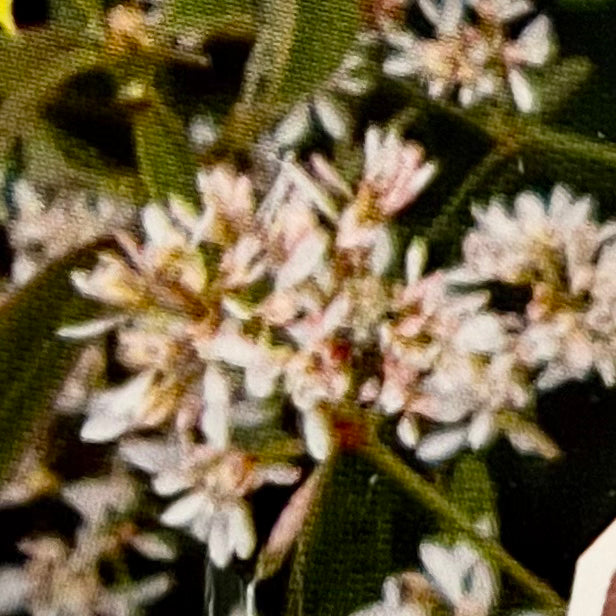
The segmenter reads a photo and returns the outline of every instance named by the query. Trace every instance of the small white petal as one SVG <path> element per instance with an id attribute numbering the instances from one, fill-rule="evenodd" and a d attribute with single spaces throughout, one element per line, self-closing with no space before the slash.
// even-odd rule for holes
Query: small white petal
<path id="1" fill-rule="evenodd" d="M 183 239 L 181 234 L 173 225 L 163 208 L 156 204 L 150 204 L 142 209 L 142 220 L 143 226 L 149 240 L 157 247 L 166 247 L 181 244 Z"/>
<path id="2" fill-rule="evenodd" d="M 106 333 L 114 329 L 127 319 L 123 315 L 121 317 L 111 317 L 104 319 L 100 319 L 88 321 L 73 325 L 66 325 L 57 330 L 57 335 L 64 338 L 75 339 L 93 338 Z"/>
<path id="3" fill-rule="evenodd" d="M 344 138 L 348 132 L 347 121 L 340 109 L 330 100 L 323 96 L 315 96 L 315 108 L 322 124 L 327 133 L 335 140 L 340 140 Z"/>
<path id="4" fill-rule="evenodd" d="M 420 278 L 424 270 L 428 254 L 427 245 L 423 238 L 415 237 L 410 244 L 407 250 L 405 260 L 406 279 L 407 285 L 415 284 Z"/>
<path id="5" fill-rule="evenodd" d="M 214 514 L 208 539 L 208 544 L 209 556 L 214 565 L 219 568 L 224 568 L 228 566 L 233 555 L 233 548 L 229 516 L 228 510 L 220 510 Z"/>
<path id="6" fill-rule="evenodd" d="M 528 113 L 534 110 L 535 106 L 534 94 L 528 81 L 519 70 L 509 70 L 508 77 L 510 86 L 516 105 L 521 112 Z"/>
<path id="7" fill-rule="evenodd" d="M 308 234 L 295 246 L 293 251 L 287 260 L 279 269 L 276 278 L 276 290 L 282 290 L 287 289 L 296 285 L 303 281 L 315 271 L 323 259 L 327 245 L 325 234 L 315 231 Z"/>
<path id="8" fill-rule="evenodd" d="M 31 589 L 31 584 L 24 570 L 16 567 L 5 567 L 0 570 L 0 614 L 9 614 L 17 612 L 25 607 L 28 595 Z"/>
<path id="9" fill-rule="evenodd" d="M 456 557 L 454 551 L 441 545 L 429 541 L 425 541 L 420 544 L 419 553 L 422 562 L 429 576 L 431 577 L 435 584 L 451 604 L 457 605 L 463 596 L 463 590 L 462 588 L 465 563 L 460 562 Z"/>
<path id="10" fill-rule="evenodd" d="M 467 439 L 470 447 L 474 450 L 478 450 L 485 446 L 495 434 L 496 427 L 492 413 L 486 412 L 480 412 L 472 419 L 468 431 Z"/>
<path id="11" fill-rule="evenodd" d="M 237 505 L 229 514 L 229 529 L 233 545 L 233 549 L 239 558 L 245 560 L 251 557 L 256 545 L 256 537 L 251 516 L 245 505 Z"/>
<path id="12" fill-rule="evenodd" d="M 180 471 L 175 469 L 165 469 L 156 476 L 152 482 L 152 488 L 156 494 L 165 497 L 172 496 L 192 486 L 192 482 L 188 476 Z"/>
<path id="13" fill-rule="evenodd" d="M 429 435 L 422 439 L 416 449 L 416 455 L 418 459 L 428 463 L 438 463 L 450 458 L 463 448 L 467 442 L 467 430 L 465 427 L 442 430 Z"/>
<path id="14" fill-rule="evenodd" d="M 466 321 L 460 328 L 454 337 L 453 342 L 459 350 L 474 353 L 494 353 L 502 349 L 506 341 L 502 326 L 497 317 L 490 314 L 480 314 Z"/>
<path id="15" fill-rule="evenodd" d="M 303 422 L 302 425 L 307 448 L 311 456 L 318 461 L 324 461 L 330 455 L 332 447 L 332 442 L 329 423 L 323 414 L 316 410 L 302 413 Z"/>
<path id="16" fill-rule="evenodd" d="M 210 363 L 206 369 L 203 382 L 203 391 L 204 407 L 201 417 L 201 430 L 213 447 L 222 450 L 228 446 L 230 437 L 229 431 L 231 395 L 229 382 L 220 369 Z"/>
<path id="17" fill-rule="evenodd" d="M 83 425 L 80 433 L 82 440 L 89 442 L 103 442 L 115 439 L 133 426 L 142 411 L 154 377 L 153 372 L 144 372 L 130 379 L 126 384 L 95 395 L 91 400 L 88 410 L 88 418 Z"/>
<path id="18" fill-rule="evenodd" d="M 517 51 L 520 56 L 520 60 L 529 65 L 540 66 L 546 62 L 549 56 L 552 39 L 552 28 L 551 23 L 548 17 L 544 15 L 540 15 L 524 28 L 516 42 Z"/>
<path id="19" fill-rule="evenodd" d="M 156 534 L 152 533 L 142 533 L 133 537 L 130 542 L 133 547 L 148 559 L 162 561 L 172 561 L 176 556 L 176 552 L 169 544 Z"/>
<path id="20" fill-rule="evenodd" d="M 406 416 L 403 416 L 398 423 L 396 432 L 399 439 L 404 446 L 410 449 L 414 449 L 417 445 L 420 439 L 419 429 L 416 422 L 412 419 Z"/>
<path id="21" fill-rule="evenodd" d="M 207 510 L 208 500 L 204 494 L 199 492 L 192 492 L 177 500 L 164 511 L 160 519 L 164 525 L 176 528 L 184 527 L 190 524 L 194 518 L 202 512 Z"/>
<path id="22" fill-rule="evenodd" d="M 274 133 L 274 139 L 276 143 L 283 147 L 291 147 L 297 145 L 306 135 L 310 128 L 310 117 L 307 104 L 301 103 L 294 108 L 278 125 Z"/>

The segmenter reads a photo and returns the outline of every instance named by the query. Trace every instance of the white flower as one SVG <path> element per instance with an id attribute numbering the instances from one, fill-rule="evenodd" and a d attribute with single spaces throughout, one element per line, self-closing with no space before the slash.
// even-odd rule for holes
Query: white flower
<path id="1" fill-rule="evenodd" d="M 223 452 L 207 446 L 181 444 L 176 441 L 164 443 L 151 440 L 135 440 L 125 443 L 121 449 L 121 456 L 132 464 L 153 475 L 152 488 L 163 496 L 181 495 L 162 513 L 161 522 L 167 526 L 185 529 L 197 539 L 208 544 L 211 559 L 218 568 L 227 566 L 235 554 L 245 560 L 252 555 L 256 542 L 256 536 L 249 508 L 243 498 L 266 483 L 291 484 L 299 479 L 299 470 L 285 464 L 275 465 L 254 464 L 250 457 L 238 451 L 230 450 Z"/>
<path id="2" fill-rule="evenodd" d="M 121 616 L 133 616 L 143 607 L 167 592 L 172 584 L 168 575 L 160 574 L 122 586 L 105 586 L 98 573 L 99 551 L 104 545 L 89 536 L 78 537 L 78 546 L 72 552 L 60 539 L 45 537 L 22 541 L 20 548 L 28 558 L 22 569 L 12 568 L 0 569 L 0 613 L 8 614 L 26 611 L 34 616 L 96 616 L 103 613 Z"/>
<path id="3" fill-rule="evenodd" d="M 489 564 L 483 560 L 477 551 L 467 543 L 461 541 L 451 548 L 432 541 L 423 541 L 419 547 L 419 551 L 423 566 L 429 578 L 446 601 L 459 613 L 471 613 L 475 616 L 487 616 L 497 599 L 498 591 L 496 579 L 493 571 Z"/>
<path id="4" fill-rule="evenodd" d="M 197 244 L 204 240 L 226 245 L 240 233 L 251 226 L 253 218 L 253 200 L 252 185 L 248 177 L 243 175 L 237 175 L 232 169 L 219 165 L 212 169 L 200 171 L 197 177 L 197 182 L 204 207 L 204 212 L 195 226 L 192 241 Z"/>
<path id="5" fill-rule="evenodd" d="M 435 162 L 424 162 L 424 150 L 416 143 L 402 141 L 399 135 L 391 129 L 386 133 L 372 125 L 366 132 L 364 147 L 364 171 L 360 191 L 364 187 L 376 195 L 376 208 L 386 217 L 391 217 L 417 198 L 433 178 L 437 168 Z"/>
<path id="6" fill-rule="evenodd" d="M 90 400 L 87 411 L 88 416 L 81 429 L 81 437 L 84 441 L 95 442 L 104 442 L 114 439 L 138 425 L 145 415 L 150 403 L 149 396 L 154 378 L 153 372 L 144 372 L 132 378 L 125 384 L 96 394 Z"/>
<path id="7" fill-rule="evenodd" d="M 507 40 L 507 27 L 510 22 L 530 12 L 533 6 L 526 0 L 444 0 L 440 3 L 433 0 L 419 0 L 419 5 L 426 19 L 434 26 L 435 38 L 423 39 L 407 33 L 394 31 L 389 34 L 390 41 L 397 52 L 385 61 L 384 71 L 393 76 L 419 75 L 427 84 L 430 97 L 448 96 L 457 89 L 460 104 L 467 107 L 488 96 L 494 95 L 505 86 L 497 68 L 502 67 L 517 107 L 523 112 L 535 111 L 537 106 L 530 84 L 520 69 L 527 66 L 536 67 L 546 63 L 554 46 L 550 20 L 542 14 L 529 23 L 516 40 Z M 481 22 L 488 25 L 487 29 L 474 26 L 466 12 L 466 4 L 473 7 Z M 485 35 L 488 28 L 492 35 Z"/>
<path id="8" fill-rule="evenodd" d="M 246 390 L 249 395 L 259 398 L 267 397 L 273 393 L 288 354 L 285 349 L 277 349 L 269 345 L 264 341 L 254 341 L 240 332 L 238 323 L 228 320 L 210 340 L 198 346 L 198 350 L 204 359 L 222 361 L 230 365 L 244 368 Z"/>

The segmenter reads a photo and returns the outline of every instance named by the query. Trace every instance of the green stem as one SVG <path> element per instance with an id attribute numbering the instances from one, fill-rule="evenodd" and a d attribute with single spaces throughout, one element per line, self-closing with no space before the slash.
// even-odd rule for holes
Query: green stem
<path id="1" fill-rule="evenodd" d="M 551 152 L 559 155 L 577 158 L 595 162 L 616 168 L 616 146 L 609 143 L 600 143 L 577 134 L 565 131 L 559 131 L 541 124 L 525 126 L 522 139 L 524 147 L 528 147 Z"/>
<path id="2" fill-rule="evenodd" d="M 544 606 L 564 614 L 566 603 L 551 587 L 525 568 L 517 561 L 497 542 L 480 534 L 466 514 L 448 501 L 433 485 L 412 469 L 373 436 L 372 440 L 363 449 L 365 455 L 389 477 L 396 481 L 399 485 L 439 518 L 451 524 L 467 535 L 482 551 L 490 561 L 499 567 L 502 572 L 508 575 Z"/>

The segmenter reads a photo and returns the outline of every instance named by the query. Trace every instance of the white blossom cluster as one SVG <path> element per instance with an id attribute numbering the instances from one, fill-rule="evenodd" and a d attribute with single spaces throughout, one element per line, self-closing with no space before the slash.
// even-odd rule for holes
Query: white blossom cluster
<path id="1" fill-rule="evenodd" d="M 362 447 L 367 413 L 396 415 L 399 439 L 424 462 L 439 463 L 467 447 L 480 449 L 502 433 L 521 451 L 551 456 L 556 448 L 534 423 L 535 391 L 586 376 L 595 367 L 609 386 L 613 381 L 614 277 L 609 266 L 613 259 L 613 225 L 593 222 L 588 198 L 577 200 L 562 186 L 555 187 L 547 207 L 534 192 L 520 195 L 511 214 L 497 201 L 485 209 L 474 208 L 477 224 L 465 237 L 460 267 L 423 274 L 427 247 L 415 238 L 406 251 L 406 278 L 396 282 L 389 274 L 396 252 L 390 224 L 393 217 L 416 199 L 438 170 L 419 145 L 373 127 L 366 132 L 364 173 L 356 186 L 349 186 L 323 158 L 315 155 L 305 167 L 290 159 L 283 162 L 278 177 L 258 204 L 249 178 L 221 165 L 200 172 L 202 211 L 194 212 L 173 199 L 168 209 L 154 203 L 142 209 L 143 240 L 123 231 L 116 233 L 119 249 L 103 253 L 93 271 L 74 271 L 73 280 L 79 291 L 110 306 L 107 314 L 95 321 L 63 327 L 61 336 L 94 338 L 113 329 L 118 333 L 118 357 L 133 374 L 124 384 L 93 393 L 80 436 L 90 442 L 121 440 L 119 454 L 127 463 L 150 474 L 154 492 L 170 501 L 160 520 L 167 526 L 181 528 L 208 545 L 212 561 L 222 568 L 235 557 L 250 558 L 257 542 L 248 500 L 265 483 L 294 486 L 301 479 L 296 456 L 303 451 L 320 463 L 335 449 Z M 533 298 L 521 311 L 496 310 L 484 284 L 528 285 Z M 300 437 L 281 429 L 281 416 L 291 409 L 297 414 Z M 283 523 L 282 535 L 297 533 L 296 525 Z M 159 436 L 137 437 L 135 433 L 145 429 Z"/>
<path id="2" fill-rule="evenodd" d="M 0 569 L 0 614 L 21 613 L 25 610 L 33 616 L 132 616 L 141 613 L 141 608 L 161 597 L 170 589 L 173 580 L 164 572 L 140 580 L 120 579 L 114 584 L 105 583 L 101 577 L 99 567 L 102 559 L 116 556 L 128 547 L 136 550 L 146 558 L 162 561 L 172 560 L 175 556 L 174 549 L 156 534 L 140 532 L 126 516 L 136 499 L 136 484 L 125 475 L 117 474 L 103 479 L 90 479 L 65 486 L 62 496 L 81 514 L 83 522 L 78 530 L 74 547 L 58 536 L 39 536 L 23 540 L 18 547 L 27 559 L 22 566 L 5 566 Z"/>
<path id="3" fill-rule="evenodd" d="M 354 612 L 351 616 L 434 616 L 438 615 L 463 616 L 488 616 L 497 605 L 500 590 L 497 577 L 493 568 L 470 544 L 461 541 L 451 546 L 433 539 L 426 539 L 420 544 L 419 549 L 422 571 L 408 571 L 388 577 L 383 584 L 382 597 L 380 601 Z M 517 611 L 510 616 L 543 616 L 540 611 Z"/>
<path id="4" fill-rule="evenodd" d="M 12 265 L 11 282 L 17 286 L 22 286 L 32 278 L 39 270 L 50 262 L 122 226 L 128 225 L 134 216 L 134 207 L 105 196 L 91 197 L 85 192 L 63 189 L 50 199 L 27 180 L 21 179 L 14 183 L 12 190 L 16 216 L 8 225 L 10 243 L 15 255 Z"/>
<path id="5" fill-rule="evenodd" d="M 418 0 L 418 6 L 433 29 L 433 37 L 423 38 L 408 31 L 392 28 L 387 37 L 395 51 L 384 63 L 384 73 L 397 77 L 417 77 L 427 84 L 429 96 L 433 98 L 456 96 L 462 106 L 468 107 L 483 99 L 501 95 L 508 86 L 519 111 L 528 112 L 537 110 L 537 101 L 525 72 L 527 68 L 540 67 L 548 61 L 555 46 L 551 23 L 546 15 L 534 16 L 514 40 L 509 37 L 510 25 L 533 13 L 533 4 L 528 0 Z"/>

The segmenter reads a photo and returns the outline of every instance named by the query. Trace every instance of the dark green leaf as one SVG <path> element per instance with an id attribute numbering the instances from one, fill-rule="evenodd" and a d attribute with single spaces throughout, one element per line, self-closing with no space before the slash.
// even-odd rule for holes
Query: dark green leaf
<path id="1" fill-rule="evenodd" d="M 452 502 L 467 513 L 475 521 L 486 517 L 496 523 L 496 497 L 493 485 L 484 462 L 476 454 L 464 453 L 456 461 L 449 485 L 449 496 Z"/>
<path id="2" fill-rule="evenodd" d="M 216 35 L 226 38 L 235 37 L 243 38 L 253 35 L 256 9 L 254 0 L 171 0 L 166 8 L 165 27 L 175 36 L 187 35 L 200 37 L 203 41 Z"/>
<path id="3" fill-rule="evenodd" d="M 93 69 L 103 61 L 102 52 L 94 47 L 72 47 L 54 39 L 54 32 L 50 30 L 37 36 L 26 37 L 14 45 L 6 43 L 0 50 L 0 57 L 4 67 L 0 81 L 0 91 L 5 97 L 0 106 L 0 159 L 6 159 L 18 138 L 30 135 L 45 104 L 50 102 L 60 85 L 72 76 Z"/>
<path id="4" fill-rule="evenodd" d="M 57 329 L 64 323 L 92 318 L 98 310 L 98 305 L 77 295 L 72 288 L 69 278 L 70 271 L 75 267 L 86 267 L 94 264 L 94 251 L 91 246 L 71 254 L 52 265 L 0 307 L 0 429 L 2 436 L 0 447 L 0 480 L 4 479 L 20 456 L 37 422 L 48 410 L 54 394 L 60 386 L 80 348 L 78 344 L 63 340 L 56 336 Z"/>
<path id="5" fill-rule="evenodd" d="M 539 97 L 540 114 L 545 117 L 552 116 L 562 109 L 576 92 L 582 88 L 587 81 L 593 69 L 593 65 L 588 58 L 575 56 L 563 59 L 557 66 L 551 66 L 537 81 L 537 89 Z"/>
<path id="6" fill-rule="evenodd" d="M 357 0 L 331 0 L 326 3 L 317 3 L 310 0 L 270 0 L 264 4 L 265 22 L 260 31 L 246 66 L 241 98 L 231 113 L 222 141 L 232 150 L 242 150 L 255 140 L 259 132 L 266 128 L 294 103 L 326 81 L 340 65 L 346 52 L 350 49 L 360 27 L 360 12 Z"/>
<path id="7" fill-rule="evenodd" d="M 287 616 L 337 616 L 349 614 L 360 606 L 378 599 L 384 578 L 395 569 L 392 554 L 392 485 L 378 473 L 371 463 L 359 456 L 342 454 L 337 459 L 329 462 L 332 466 L 326 478 L 319 503 L 314 509 L 315 514 L 302 538 L 294 561 L 286 612 Z"/>
<path id="8" fill-rule="evenodd" d="M 180 198 L 188 205 L 195 206 L 197 196 L 195 186 L 196 161 L 190 149 L 186 133 L 181 122 L 161 100 L 155 92 L 149 106 L 135 115 L 134 128 L 135 145 L 140 173 L 151 197 L 155 199 L 165 199 L 172 195 Z"/>
<path id="9" fill-rule="evenodd" d="M 101 40 L 104 38 L 104 2 L 97 0 L 50 0 L 50 11 L 52 21 L 65 29 L 90 33 Z"/>

